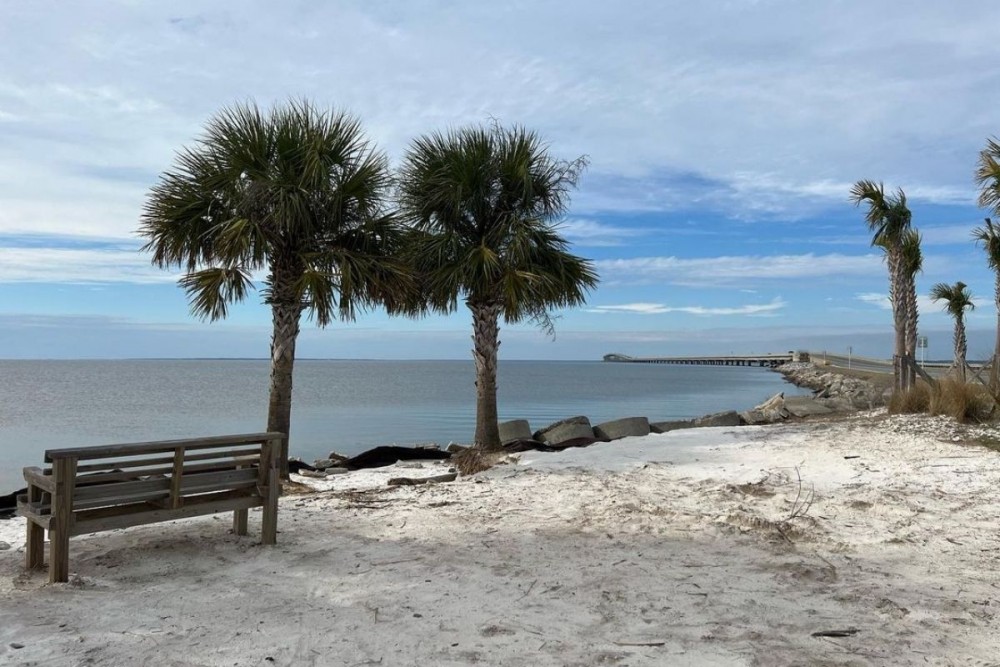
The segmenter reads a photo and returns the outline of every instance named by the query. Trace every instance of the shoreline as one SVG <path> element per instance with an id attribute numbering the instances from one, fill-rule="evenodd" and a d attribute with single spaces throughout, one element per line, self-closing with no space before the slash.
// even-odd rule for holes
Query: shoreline
<path id="1" fill-rule="evenodd" d="M 296 478 L 298 492 L 282 497 L 277 548 L 256 546 L 259 514 L 251 513 L 251 538 L 228 535 L 228 516 L 203 518 L 74 538 L 71 584 L 46 585 L 44 574 L 23 572 L 21 519 L 0 524 L 0 538 L 13 546 L 0 554 L 0 593 L 11 602 L 0 609 L 0 657 L 69 665 L 85 658 L 108 665 L 177 660 L 209 665 L 270 664 L 525 664 L 736 665 L 990 663 L 1000 651 L 994 625 L 1000 612 L 1000 596 L 994 579 L 1000 546 L 994 519 L 1000 508 L 1000 454 L 968 442 L 997 436 L 997 430 L 923 416 L 889 416 L 879 409 L 842 417 L 763 426 L 685 430 L 555 452 L 524 452 L 486 472 L 446 484 L 390 488 L 370 470 L 323 480 Z M 429 476 L 441 472 L 437 463 L 394 465 L 377 475 Z M 835 639 L 812 636 L 825 631 L 852 631 Z"/>

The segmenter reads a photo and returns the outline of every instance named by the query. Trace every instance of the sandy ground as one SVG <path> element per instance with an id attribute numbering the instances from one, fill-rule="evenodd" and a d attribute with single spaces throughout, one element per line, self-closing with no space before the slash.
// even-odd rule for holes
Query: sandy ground
<path id="1" fill-rule="evenodd" d="M 983 434 L 939 418 L 890 417 L 874 412 L 840 421 L 735 429 L 702 429 L 625 440 L 561 453 L 527 453 L 517 462 L 447 485 L 386 488 L 387 476 L 441 474 L 441 464 L 347 475 L 312 484 L 326 490 L 282 498 L 278 547 L 255 545 L 259 514 L 251 516 L 251 537 L 237 538 L 228 532 L 228 514 L 74 538 L 70 584 L 48 585 L 44 573 L 23 572 L 23 522 L 0 522 L 0 538 L 12 545 L 0 554 L 0 664 L 36 665 L 1000 665 L 1000 454 L 966 442 Z M 856 629 L 849 637 L 813 637 L 813 632 Z"/>

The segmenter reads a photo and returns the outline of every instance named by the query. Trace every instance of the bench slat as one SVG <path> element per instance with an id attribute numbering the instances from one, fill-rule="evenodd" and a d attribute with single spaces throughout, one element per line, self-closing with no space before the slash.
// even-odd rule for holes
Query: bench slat
<path id="1" fill-rule="evenodd" d="M 83 478 L 78 478 L 78 489 L 83 482 L 92 483 L 101 483 L 115 481 L 136 481 L 136 478 L 154 475 L 172 475 L 174 466 L 165 466 L 137 471 L 124 471 L 92 474 Z M 259 465 L 259 456 L 242 459 L 190 465 L 184 465 L 183 474 L 189 474 L 195 472 L 203 472 L 228 470 Z"/>
<path id="2" fill-rule="evenodd" d="M 159 466 L 172 464 L 174 459 L 172 456 L 131 460 L 114 459 L 100 463 L 85 464 L 78 466 L 78 472 L 102 472 L 116 469 L 137 468 L 149 466 Z M 261 446 L 251 448 L 229 449 L 216 452 L 200 453 L 185 453 L 184 462 L 197 461 L 207 461 L 217 459 L 256 457 L 260 456 Z"/>
<path id="3" fill-rule="evenodd" d="M 77 519 L 72 528 L 71 535 L 78 535 L 203 515 L 251 508 L 263 505 L 264 499 L 257 495 L 248 495 L 244 492 L 233 491 L 197 497 L 185 501 L 185 505 L 176 509 L 155 508 L 147 504 L 131 506 L 108 508 L 82 512 L 77 515 Z"/>
<path id="4" fill-rule="evenodd" d="M 93 447 L 83 447 L 46 450 L 45 455 L 45 462 L 52 462 L 59 459 L 72 458 L 79 460 L 91 460 L 115 457 L 173 452 L 179 445 L 188 450 L 261 443 L 265 441 L 284 439 L 284 434 L 275 432 L 264 432 L 248 434 L 216 436 L 204 438 L 171 440 L 140 443 L 121 444 Z"/>

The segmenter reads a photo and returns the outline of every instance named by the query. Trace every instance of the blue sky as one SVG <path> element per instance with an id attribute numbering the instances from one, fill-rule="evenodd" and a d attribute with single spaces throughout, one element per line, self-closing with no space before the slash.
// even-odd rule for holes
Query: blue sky
<path id="1" fill-rule="evenodd" d="M 577 254 L 593 259 L 603 281 L 584 308 L 560 313 L 555 341 L 526 326 L 502 328 L 502 358 L 594 359 L 606 352 L 657 354 L 756 352 L 800 348 L 889 356 L 891 323 L 882 257 L 870 247 L 862 213 L 846 200 L 851 183 L 865 177 L 905 189 L 924 239 L 925 271 L 917 281 L 922 295 L 937 281 L 969 283 L 979 305 L 970 318 L 970 357 L 989 355 L 996 325 L 992 276 L 969 234 L 986 213 L 977 208 L 973 169 L 987 138 L 1000 133 L 1000 64 L 995 37 L 1000 5 L 976 1 L 898 3 L 882 1 L 729 0 L 714 2 L 338 2 L 6 2 L 0 37 L 0 358 L 267 356 L 270 312 L 255 299 L 236 308 L 227 322 L 206 324 L 192 318 L 175 275 L 151 267 L 135 234 L 145 192 L 216 110 L 251 98 L 265 105 L 295 96 L 360 116 L 370 137 L 396 162 L 411 139 L 424 132 L 496 119 L 527 125 L 545 136 L 556 156 L 591 160 L 562 228 Z M 320 330 L 305 321 L 298 351 L 302 357 L 391 358 L 467 358 L 470 328 L 467 312 L 415 321 L 374 313 Z M 920 322 L 935 358 L 950 355 L 950 322 L 937 306 L 923 299 Z"/>

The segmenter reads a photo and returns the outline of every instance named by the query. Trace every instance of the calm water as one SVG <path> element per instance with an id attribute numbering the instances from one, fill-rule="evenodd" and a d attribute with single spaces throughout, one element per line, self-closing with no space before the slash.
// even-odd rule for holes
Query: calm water
<path id="1" fill-rule="evenodd" d="M 126 360 L 122 361 L 0 361 L 0 492 L 21 485 L 20 467 L 40 464 L 43 449 L 260 431 L 266 424 L 269 366 L 266 360 Z M 408 361 L 299 360 L 296 364 L 292 417 L 291 454 L 311 460 L 334 450 L 352 455 L 377 444 L 468 441 L 474 430 L 475 408 L 474 369 L 471 361 Z M 721 410 L 750 408 L 778 391 L 800 393 L 778 374 L 757 368 L 602 363 L 501 361 L 499 376 L 499 409 L 501 419 L 527 418 L 534 429 L 567 416 L 586 414 L 594 423 L 627 416 L 647 416 L 652 420 L 690 417 Z"/>

